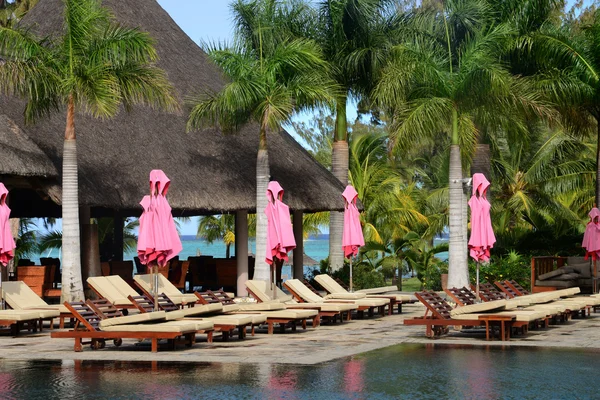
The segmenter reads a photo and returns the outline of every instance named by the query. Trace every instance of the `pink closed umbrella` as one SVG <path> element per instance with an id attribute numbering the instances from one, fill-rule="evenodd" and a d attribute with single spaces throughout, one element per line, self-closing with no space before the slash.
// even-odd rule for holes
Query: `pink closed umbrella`
<path id="1" fill-rule="evenodd" d="M 480 263 L 489 261 L 490 257 L 490 250 L 496 241 L 491 222 L 490 211 L 491 206 L 486 196 L 490 183 L 482 173 L 475 173 L 472 179 L 473 186 L 472 195 L 468 203 L 471 210 L 471 235 L 468 244 L 470 255 L 477 263 L 477 281 L 476 294 L 478 300 L 479 298 L 479 271 Z"/>
<path id="2" fill-rule="evenodd" d="M 356 205 L 358 194 L 354 187 L 349 184 L 345 189 L 342 195 L 345 201 L 344 221 L 342 241 L 342 245 L 344 256 L 350 258 L 350 292 L 353 288 L 352 273 L 352 258 L 357 255 L 360 247 L 365 245 L 364 238 L 360 221 L 360 213 Z"/>
<path id="3" fill-rule="evenodd" d="M 8 191 L 4 184 L 0 183 L 0 263 L 5 266 L 14 256 L 15 243 L 10 226 L 9 220 L 11 211 L 6 202 Z M 2 275 L 0 270 L 0 309 L 4 309 L 4 303 L 2 293 Z"/>
<path id="4" fill-rule="evenodd" d="M 276 284 L 276 272 L 275 263 L 277 259 L 285 261 L 288 261 L 288 252 L 292 250 L 296 247 L 290 216 L 289 207 L 282 202 L 284 190 L 276 180 L 269 182 L 267 191 L 268 203 L 264 211 L 267 217 L 267 241 L 266 262 L 271 265 L 273 279 L 273 283 Z M 274 286 L 274 294 L 276 295 L 277 291 Z"/>
<path id="5" fill-rule="evenodd" d="M 155 301 L 155 310 L 158 304 L 157 299 L 158 276 L 157 271 L 157 266 L 163 266 L 183 249 L 172 215 L 171 208 L 165 196 L 169 190 L 170 181 L 162 170 L 151 170 L 150 175 L 150 195 L 146 195 L 140 203 L 144 209 L 140 219 L 137 250 L 139 259 L 142 264 L 151 266 L 152 270 Z"/>
<path id="6" fill-rule="evenodd" d="M 593 289 L 595 294 L 597 291 L 597 280 L 596 260 L 600 258 L 600 210 L 594 206 L 589 213 L 590 220 L 586 226 L 586 229 L 583 238 L 582 245 L 586 250 L 585 259 L 592 258 L 592 262 L 594 266 L 593 271 L 593 282 L 594 280 Z"/>

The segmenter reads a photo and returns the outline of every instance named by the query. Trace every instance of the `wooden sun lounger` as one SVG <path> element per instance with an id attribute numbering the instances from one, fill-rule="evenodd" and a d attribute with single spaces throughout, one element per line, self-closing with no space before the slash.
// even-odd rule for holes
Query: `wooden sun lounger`
<path id="1" fill-rule="evenodd" d="M 138 331 L 120 331 L 116 330 L 106 331 L 101 330 L 99 325 L 102 317 L 93 310 L 88 303 L 82 302 L 77 302 L 71 303 L 65 302 L 64 304 L 77 319 L 74 330 L 55 332 L 50 333 L 52 338 L 72 338 L 75 340 L 74 347 L 74 351 L 81 352 L 83 344 L 91 344 L 92 349 L 97 349 L 104 348 L 106 340 L 112 339 L 115 346 L 120 346 L 123 339 L 151 339 L 151 352 L 158 352 L 158 340 L 164 339 L 168 340 L 171 348 L 174 348 L 178 338 L 182 338 L 187 347 L 191 347 L 195 342 L 195 330 L 186 330 L 166 332 L 152 331 L 152 323 L 146 327 L 140 327 Z M 111 311 L 105 310 L 108 315 L 120 316 L 124 315 L 118 309 L 114 308 L 117 311 Z M 90 342 L 83 342 L 83 339 L 90 339 Z"/>
<path id="2" fill-rule="evenodd" d="M 293 298 L 293 296 L 286 295 L 283 299 L 280 298 L 274 299 L 268 294 L 258 288 L 255 281 L 247 281 L 246 286 L 247 292 L 255 299 L 257 303 L 280 301 L 280 304 L 287 309 L 295 310 L 296 309 L 304 310 L 309 309 L 318 310 L 319 324 L 325 320 L 335 324 L 339 317 L 340 322 L 346 321 L 350 321 L 352 317 L 352 309 L 344 310 L 332 310 L 330 306 L 326 306 L 322 303 L 318 303 L 312 304 L 304 302 L 299 302 Z M 279 292 L 283 292 L 278 289 Z"/>
<path id="3" fill-rule="evenodd" d="M 500 289 L 500 290 L 506 294 L 507 298 L 514 298 L 518 296 L 520 296 L 519 295 L 515 289 L 506 283 L 506 281 L 497 281 L 493 283 Z"/>
<path id="4" fill-rule="evenodd" d="M 240 310 L 233 313 L 250 314 L 261 314 L 265 315 L 267 319 L 268 333 L 271 334 L 274 332 L 274 324 L 278 323 L 282 331 L 284 331 L 286 326 L 291 326 L 292 330 L 296 331 L 296 324 L 300 323 L 304 330 L 306 327 L 307 318 L 296 319 L 298 318 L 282 318 L 276 316 L 276 311 L 266 310 Z M 220 303 L 225 307 L 229 305 L 237 304 L 227 294 L 224 290 L 221 289 L 217 291 L 208 290 L 205 292 L 195 292 L 200 301 L 206 304 L 212 304 L 216 302 Z M 315 315 L 317 316 L 311 317 L 313 329 L 320 325 L 319 314 Z M 254 335 L 255 329 L 259 324 L 252 324 L 252 335 Z M 310 308 L 311 309 L 320 312 L 318 307 Z M 308 308 L 299 308 L 299 310 L 305 310 Z M 290 311 L 294 311 L 292 308 Z"/>
<path id="5" fill-rule="evenodd" d="M 514 280 L 505 280 L 504 282 L 510 287 L 511 287 L 514 292 L 519 296 L 524 295 L 528 295 L 531 293 L 530 292 L 523 288 L 519 283 Z"/>
<path id="6" fill-rule="evenodd" d="M 337 280 L 326 274 L 320 274 L 315 277 L 315 281 L 334 299 L 336 295 L 347 296 L 355 295 L 363 297 L 355 297 L 358 298 L 368 298 L 387 299 L 389 303 L 388 306 L 388 315 L 392 315 L 394 307 L 397 305 L 398 313 L 402 313 L 402 301 L 399 301 L 395 295 L 378 294 L 374 295 L 363 293 L 356 293 L 350 292 L 341 285 L 339 284 Z M 343 299 L 346 297 L 338 297 Z"/>
<path id="7" fill-rule="evenodd" d="M 9 328 L 12 336 L 17 336 L 25 326 L 30 331 L 37 332 L 38 326 L 41 332 L 42 326 L 42 321 L 35 310 L 2 310 L 0 313 L 0 325 Z"/>
<path id="8" fill-rule="evenodd" d="M 404 320 L 405 325 L 426 325 L 426 336 L 431 338 L 440 336 L 448 331 L 449 326 L 485 326 L 486 332 L 486 340 L 490 340 L 490 334 L 494 327 L 498 327 L 500 335 L 502 341 L 509 340 L 511 328 L 515 320 L 515 316 L 503 314 L 499 315 L 494 313 L 484 314 L 478 314 L 471 319 L 456 319 L 451 317 L 452 307 L 436 293 L 432 291 L 426 291 L 422 292 L 416 292 L 415 295 L 422 303 L 427 308 L 424 316 Z"/>
<path id="9" fill-rule="evenodd" d="M 385 308 L 388 304 L 378 305 L 370 305 L 360 304 L 360 300 L 329 299 L 325 299 L 311 286 L 296 279 L 285 281 L 284 285 L 296 300 L 301 303 L 330 303 L 353 304 L 357 305 L 357 313 L 361 318 L 366 310 L 371 318 L 374 314 L 374 310 L 378 309 L 380 315 L 385 317 Z M 296 291 L 292 285 L 292 283 L 299 285 L 299 290 L 306 290 L 305 294 Z M 310 299 L 304 297 L 310 295 Z M 373 301 L 378 299 L 369 299 Z M 302 284 L 306 289 L 302 288 Z"/>
<path id="10" fill-rule="evenodd" d="M 246 328 L 248 324 L 237 325 L 229 324 L 225 324 L 214 321 L 214 331 L 222 333 L 222 340 L 227 341 L 233 334 L 236 329 L 238 330 L 238 337 L 240 340 L 246 338 Z M 152 312 L 154 309 L 154 303 L 153 299 L 144 294 L 136 297 L 130 296 L 129 298 L 136 306 L 141 313 Z M 175 311 L 180 310 L 179 306 L 174 303 L 162 292 L 158 297 L 159 305 L 159 309 L 168 313 Z M 196 317 L 189 317 L 192 318 L 203 318 L 201 315 Z M 209 342 L 212 342 L 212 333 L 211 333 Z M 202 334 L 206 332 L 198 332 Z"/>
<path id="11" fill-rule="evenodd" d="M 131 290 L 131 294 L 137 293 L 127 282 L 117 275 L 109 275 L 111 276 L 97 277 L 92 277 L 87 279 L 87 283 L 89 288 L 97 295 L 99 299 L 105 299 L 113 304 L 118 308 L 123 310 L 123 314 L 126 315 L 128 314 L 128 309 L 135 309 L 135 306 L 129 302 L 125 302 L 126 298 L 130 293 L 120 293 L 119 289 L 112 284 L 109 279 L 116 279 L 116 277 L 123 281 L 123 284 L 128 286 Z M 105 296 L 105 290 L 107 289 L 118 292 L 120 297 L 119 298 L 123 297 L 122 301 L 117 303 L 114 298 L 110 298 L 109 296 Z M 102 282 L 103 285 L 111 285 L 104 288 L 95 286 L 95 279 L 98 283 Z"/>

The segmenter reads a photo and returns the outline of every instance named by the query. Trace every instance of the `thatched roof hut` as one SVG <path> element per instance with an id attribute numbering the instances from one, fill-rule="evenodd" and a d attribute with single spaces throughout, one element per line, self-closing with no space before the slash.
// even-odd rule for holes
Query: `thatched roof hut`
<path id="1" fill-rule="evenodd" d="M 122 112 L 113 120 L 101 121 L 80 114 L 76 115 L 79 170 L 79 204 L 92 207 L 92 215 L 112 215 L 115 209 L 126 215 L 138 215 L 141 211 L 138 202 L 148 190 L 148 176 L 151 169 L 163 169 L 172 181 L 169 198 L 175 216 L 223 213 L 246 209 L 252 212 L 256 209 L 255 195 L 256 185 L 255 172 L 258 137 L 257 126 L 247 126 L 237 134 L 225 136 L 215 129 L 192 133 L 185 133 L 187 109 L 178 115 L 137 107 L 130 113 Z M 156 39 L 156 48 L 160 58 L 158 65 L 165 70 L 181 99 L 209 90 L 218 91 L 224 82 L 220 72 L 209 60 L 206 54 L 185 34 L 155 0 L 104 0 L 103 4 L 111 9 L 119 22 L 128 26 L 138 26 Z M 285 201 L 293 209 L 307 212 L 344 209 L 341 194 L 344 187 L 336 178 L 320 165 L 286 131 L 268 136 L 272 179 L 279 181 L 286 191 Z M 51 161 L 51 166 L 41 154 L 38 161 L 46 175 L 50 176 L 61 170 L 63 137 L 66 113 L 59 113 L 32 126 L 25 126 L 23 119 L 24 102 L 11 98 L 0 98 L 0 111 L 14 121 L 31 143 L 39 147 Z M 62 28 L 62 0 L 41 0 L 22 22 L 40 34 L 50 35 Z M 44 190 L 54 202 L 44 202 L 44 207 L 27 204 L 20 208 L 12 201 L 13 215 L 46 216 L 60 214 L 60 180 L 56 179 L 54 184 Z M 0 128 L 0 136 L 6 134 Z"/>

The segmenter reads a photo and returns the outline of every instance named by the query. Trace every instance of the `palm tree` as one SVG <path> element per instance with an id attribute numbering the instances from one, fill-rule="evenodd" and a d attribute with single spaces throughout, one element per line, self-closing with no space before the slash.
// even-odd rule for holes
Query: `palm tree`
<path id="1" fill-rule="evenodd" d="M 308 107 L 323 106 L 330 100 L 334 86 L 327 76 L 328 65 L 323 59 L 319 47 L 311 40 L 294 38 L 291 32 L 308 25 L 303 11 L 307 6 L 300 2 L 292 2 L 288 5 L 275 0 L 253 1 L 238 0 L 232 7 L 236 27 L 234 44 L 230 47 L 218 44 L 205 46 L 210 58 L 222 68 L 229 81 L 219 93 L 207 93 L 195 104 L 189 116 L 188 129 L 199 129 L 206 125 L 217 126 L 227 132 L 249 122 L 257 123 L 259 140 L 257 159 L 257 194 L 256 255 L 266 254 L 266 217 L 263 212 L 267 204 L 266 192 L 270 175 L 268 156 L 268 132 L 279 132 L 283 123 L 289 120 L 294 111 Z M 257 256 L 254 279 L 269 280 L 269 269 L 262 256 Z"/>
<path id="2" fill-rule="evenodd" d="M 149 35 L 135 28 L 125 28 L 114 23 L 108 10 L 102 7 L 99 0 L 64 0 L 64 22 L 62 34 L 54 39 L 36 37 L 30 30 L 0 28 L 0 54 L 4 60 L 0 67 L 0 89 L 6 93 L 23 97 L 28 101 L 25 110 L 25 122 L 32 122 L 38 118 L 60 110 L 66 105 L 66 125 L 64 137 L 62 197 L 63 239 L 63 264 L 61 301 L 76 301 L 84 299 L 80 261 L 79 213 L 75 121 L 76 113 L 83 112 L 99 118 L 107 118 L 115 115 L 122 104 L 128 109 L 134 104 L 139 103 L 175 110 L 177 106 L 172 90 L 163 72 L 152 64 L 158 57 Z"/>
<path id="3" fill-rule="evenodd" d="M 450 231 L 449 272 L 449 287 L 460 287 L 468 285 L 466 213 L 466 199 L 463 193 L 463 159 L 468 162 L 481 127 L 494 126 L 506 121 L 517 120 L 516 116 L 543 111 L 537 95 L 529 81 L 513 77 L 500 57 L 505 54 L 513 33 L 510 24 L 497 23 L 491 17 L 493 11 L 486 1 L 478 0 L 469 1 L 449 0 L 442 3 L 439 8 L 419 10 L 404 17 L 402 27 L 407 41 L 395 47 L 393 59 L 386 68 L 374 95 L 382 107 L 387 107 L 392 118 L 392 146 L 397 150 L 409 148 L 426 137 L 434 137 L 441 132 L 450 137 L 449 180 L 449 227 Z"/>
<path id="4" fill-rule="evenodd" d="M 230 214 L 224 214 L 226 215 L 214 216 L 206 216 L 200 218 L 197 233 L 197 237 L 205 239 L 210 245 L 216 240 L 223 240 L 226 246 L 226 258 L 230 258 L 230 246 L 235 243 L 235 216 Z"/>
<path id="5" fill-rule="evenodd" d="M 353 97 L 368 105 L 367 96 L 375 83 L 393 42 L 394 34 L 395 5 L 389 0 L 322 0 L 318 6 L 319 14 L 316 38 L 323 49 L 325 58 L 331 65 L 331 78 L 341 86 L 341 91 L 335 100 L 335 125 L 332 148 L 332 173 L 344 184 L 348 183 L 349 158 L 348 145 L 348 131 L 346 110 L 349 98 Z M 329 258 L 331 267 L 334 271 L 343 267 L 342 245 L 343 213 L 333 211 L 330 215 L 330 235 Z"/>

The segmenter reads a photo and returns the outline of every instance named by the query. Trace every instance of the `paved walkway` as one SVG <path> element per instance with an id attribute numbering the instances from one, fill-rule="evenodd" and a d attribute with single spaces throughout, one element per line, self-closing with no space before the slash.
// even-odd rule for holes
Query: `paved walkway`
<path id="1" fill-rule="evenodd" d="M 207 343 L 204 335 L 198 335 L 198 343 L 191 348 L 179 345 L 175 351 L 159 348 L 159 353 L 151 353 L 149 342 L 139 343 L 131 339 L 125 340 L 122 346 L 117 349 L 109 340 L 105 349 L 93 351 L 86 345 L 83 352 L 77 353 L 73 351 L 73 339 L 51 339 L 47 328 L 42 333 L 30 334 L 24 333 L 15 338 L 0 334 L 0 359 L 93 360 L 130 361 L 211 362 L 293 364 L 311 365 L 401 343 L 417 343 L 464 344 L 480 346 L 522 346 L 555 347 L 600 348 L 600 313 L 581 319 L 576 319 L 557 325 L 551 325 L 548 329 L 532 330 L 528 334 L 513 338 L 508 342 L 486 341 L 484 331 L 477 335 L 460 333 L 451 329 L 449 335 L 433 340 L 426 338 L 424 326 L 403 326 L 403 319 L 423 315 L 424 307 L 416 305 L 405 305 L 403 314 L 339 323 L 332 325 L 322 325 L 316 329 L 310 327 L 304 332 L 300 327 L 295 333 L 288 330 L 284 334 L 277 332 L 273 335 L 266 335 L 266 329 L 262 329 L 253 337 L 248 335 L 247 339 L 239 341 L 235 338 L 223 343 L 217 333 L 213 344 Z"/>

